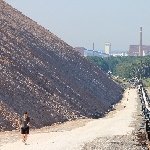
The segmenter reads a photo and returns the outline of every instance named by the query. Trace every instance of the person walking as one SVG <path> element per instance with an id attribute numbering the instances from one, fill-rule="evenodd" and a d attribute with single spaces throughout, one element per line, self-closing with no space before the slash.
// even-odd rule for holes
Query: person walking
<path id="1" fill-rule="evenodd" d="M 25 112 L 23 116 L 18 122 L 19 127 L 21 131 L 22 136 L 22 140 L 26 145 L 27 138 L 28 133 L 29 135 L 30 120 L 30 116 L 29 118 L 27 112 Z"/>

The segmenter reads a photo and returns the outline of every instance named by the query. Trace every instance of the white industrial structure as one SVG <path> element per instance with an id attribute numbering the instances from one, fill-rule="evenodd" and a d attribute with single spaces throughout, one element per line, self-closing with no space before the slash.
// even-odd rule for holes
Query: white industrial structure
<path id="1" fill-rule="evenodd" d="M 111 43 L 107 42 L 105 44 L 105 53 L 107 54 L 111 54 Z"/>
<path id="2" fill-rule="evenodd" d="M 84 55 L 85 57 L 90 56 L 95 56 L 104 58 L 109 57 L 109 55 L 103 52 L 96 50 L 89 50 L 85 49 L 84 51 Z"/>

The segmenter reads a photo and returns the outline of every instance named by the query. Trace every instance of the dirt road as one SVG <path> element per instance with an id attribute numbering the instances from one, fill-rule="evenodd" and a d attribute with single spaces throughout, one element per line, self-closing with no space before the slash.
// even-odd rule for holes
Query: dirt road
<path id="1" fill-rule="evenodd" d="M 106 117 L 95 120 L 89 119 L 80 120 L 71 122 L 69 123 L 65 123 L 56 127 L 52 127 L 39 130 L 32 131 L 28 138 L 27 145 L 24 145 L 21 141 L 21 139 L 18 139 L 18 133 L 15 137 L 15 141 L 13 138 L 13 134 L 12 133 L 10 138 L 7 133 L 7 140 L 6 138 L 6 134 L 1 134 L 1 142 L 5 137 L 5 142 L 1 144 L 0 149 L 3 150 L 18 150 L 16 149 L 23 150 L 74 150 L 78 150 L 82 149 L 85 144 L 92 141 L 97 138 L 104 137 L 118 136 L 130 134 L 135 129 L 129 125 L 134 121 L 134 114 L 136 113 L 137 109 L 136 110 L 137 104 L 137 91 L 136 89 L 132 89 L 130 90 L 126 90 L 126 91 L 123 98 L 121 102 L 116 105 L 116 110 L 109 113 Z"/>

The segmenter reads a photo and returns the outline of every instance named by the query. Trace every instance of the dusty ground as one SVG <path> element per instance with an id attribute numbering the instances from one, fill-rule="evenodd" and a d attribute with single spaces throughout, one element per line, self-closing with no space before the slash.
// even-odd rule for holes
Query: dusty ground
<path id="1" fill-rule="evenodd" d="M 137 91 L 135 88 L 130 90 L 126 90 L 123 97 L 122 101 L 115 106 L 115 110 L 109 113 L 106 117 L 94 120 L 95 119 L 82 119 L 48 127 L 36 130 L 32 130 L 28 138 L 27 145 L 24 145 L 21 141 L 19 131 L 0 133 L 0 150 L 7 150 L 9 149 L 14 150 L 18 149 L 21 150 L 27 149 L 28 150 L 35 150 L 33 149 L 40 150 L 101 150 L 99 149 L 106 150 L 122 150 L 131 149 L 136 150 L 141 148 L 141 145 L 138 145 L 137 140 L 135 135 L 141 124 L 142 120 L 141 112 L 139 111 Z"/>

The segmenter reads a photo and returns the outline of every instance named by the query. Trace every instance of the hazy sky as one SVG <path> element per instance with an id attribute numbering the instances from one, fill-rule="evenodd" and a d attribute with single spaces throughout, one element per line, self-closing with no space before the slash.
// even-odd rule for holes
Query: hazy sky
<path id="1" fill-rule="evenodd" d="M 92 49 L 94 43 L 96 50 L 104 50 L 104 42 L 110 42 L 112 46 L 112 51 L 121 51 L 119 50 L 127 51 L 130 44 L 139 44 L 139 30 L 141 25 L 143 29 L 143 44 L 150 45 L 150 0 L 4 0 L 8 3 L 20 11 L 24 14 L 40 24 L 66 42 L 70 45 L 74 47 L 84 47 L 88 49 Z"/>

